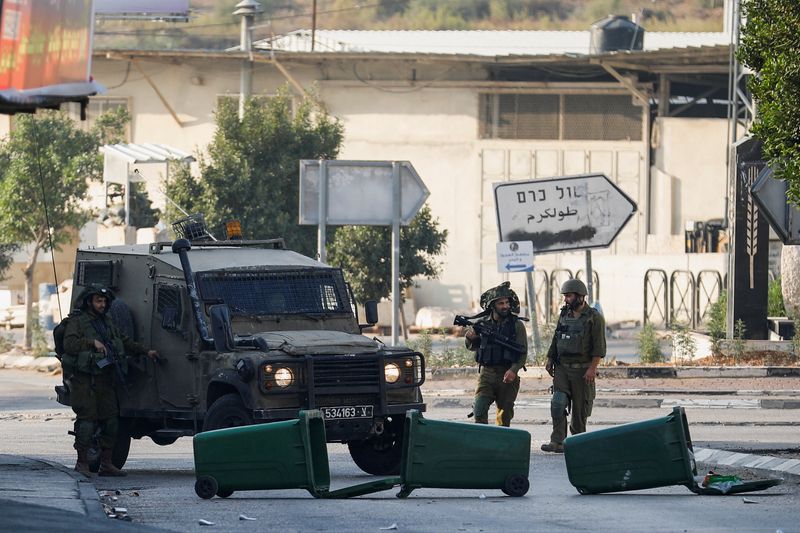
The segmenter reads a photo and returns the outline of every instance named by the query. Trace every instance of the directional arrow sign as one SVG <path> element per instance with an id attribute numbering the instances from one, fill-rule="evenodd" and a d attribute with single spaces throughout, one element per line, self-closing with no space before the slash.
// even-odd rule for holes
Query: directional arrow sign
<path id="1" fill-rule="evenodd" d="M 531 241 L 536 252 L 548 252 L 605 247 L 609 245 L 637 210 L 636 203 L 603 174 L 586 175 L 497 183 L 494 187 L 500 241 Z"/>
<path id="2" fill-rule="evenodd" d="M 789 204 L 787 200 L 787 185 L 785 181 L 774 178 L 772 169 L 767 166 L 762 169 L 752 186 L 751 192 L 757 204 L 763 211 L 766 218 L 783 243 L 789 245 L 795 245 L 800 244 L 800 210 L 795 206 Z"/>
<path id="3" fill-rule="evenodd" d="M 532 242 L 528 241 L 518 242 L 513 241 L 511 242 L 500 242 L 496 243 L 498 272 L 531 272 L 534 268 L 534 254 Z"/>
<path id="4" fill-rule="evenodd" d="M 392 179 L 393 161 L 364 161 L 326 160 L 328 191 L 327 224 L 336 225 L 391 225 L 393 218 L 393 184 Z M 300 224 L 319 224 L 319 160 L 300 160 Z M 410 162 L 399 161 L 400 171 L 401 223 L 407 226 L 423 204 L 430 193 Z"/>

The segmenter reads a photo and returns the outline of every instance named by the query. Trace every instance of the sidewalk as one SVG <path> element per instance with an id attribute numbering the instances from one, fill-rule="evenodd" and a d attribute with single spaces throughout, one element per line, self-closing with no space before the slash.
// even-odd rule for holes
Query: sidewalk
<path id="1" fill-rule="evenodd" d="M 112 526 L 115 530 L 141 532 L 162 530 L 120 521 L 109 522 L 92 482 L 76 472 L 56 463 L 18 456 L 0 454 L 0 514 L 3 518 L 0 524 L 0 531 L 69 532 L 107 532 Z"/>

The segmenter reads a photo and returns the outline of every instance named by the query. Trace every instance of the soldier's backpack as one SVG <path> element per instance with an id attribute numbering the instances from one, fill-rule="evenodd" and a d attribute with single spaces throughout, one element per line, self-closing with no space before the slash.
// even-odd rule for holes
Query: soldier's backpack
<path id="1" fill-rule="evenodd" d="M 54 345 L 56 357 L 61 362 L 65 353 L 64 344 L 64 339 L 67 325 L 69 320 L 73 319 L 81 311 L 74 311 L 64 318 L 55 327 L 53 331 Z M 70 393 L 68 379 L 64 373 L 62 368 L 62 385 L 55 386 L 55 390 L 58 403 L 66 406 L 70 406 Z"/>

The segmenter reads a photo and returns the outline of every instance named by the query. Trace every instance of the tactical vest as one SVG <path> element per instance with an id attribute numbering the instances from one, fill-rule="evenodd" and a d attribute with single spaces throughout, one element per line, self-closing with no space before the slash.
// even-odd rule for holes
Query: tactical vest
<path id="1" fill-rule="evenodd" d="M 589 322 L 593 319 L 595 310 L 590 309 L 588 313 L 584 313 L 574 318 L 567 316 L 560 317 L 558 326 L 556 332 L 556 346 L 559 357 L 581 357 L 591 355 L 583 353 L 584 347 L 584 339 L 591 334 L 591 328 Z"/>
<path id="2" fill-rule="evenodd" d="M 493 342 L 487 342 L 482 339 L 481 344 L 476 353 L 475 359 L 478 364 L 482 366 L 509 366 L 518 360 L 519 354 L 502 346 L 498 345 Z M 501 335 L 511 339 L 516 339 L 516 327 L 517 317 L 511 314 L 510 317 L 501 322 L 498 331 Z M 491 322 L 491 319 L 487 319 L 486 322 Z"/>
<path id="3" fill-rule="evenodd" d="M 105 370 L 96 364 L 105 357 L 102 353 L 91 351 L 83 351 L 76 354 L 71 354 L 65 353 L 62 357 L 62 366 L 65 373 L 70 373 L 79 372 L 98 375 Z M 101 340 L 99 335 L 92 324 L 93 316 L 88 313 L 81 313 L 80 315 L 68 317 L 71 320 L 79 320 L 79 328 L 83 335 L 88 341 Z M 123 373 L 127 373 L 127 361 L 124 355 L 124 346 L 115 328 L 110 322 L 108 318 L 103 317 L 109 329 L 109 335 L 114 348 L 119 356 L 119 362 L 122 367 Z M 113 367 L 109 366 L 105 368 L 113 372 Z"/>

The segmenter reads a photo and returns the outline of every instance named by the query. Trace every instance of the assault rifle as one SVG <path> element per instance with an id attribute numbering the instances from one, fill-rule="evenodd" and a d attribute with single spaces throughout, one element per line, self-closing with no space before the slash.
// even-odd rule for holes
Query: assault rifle
<path id="1" fill-rule="evenodd" d="M 500 333 L 497 327 L 485 322 L 471 322 L 475 317 L 467 317 L 460 315 L 456 315 L 454 321 L 454 325 L 465 327 L 472 327 L 475 332 L 480 336 L 482 342 L 491 342 L 504 347 L 519 354 L 527 354 L 526 348 L 512 339 Z"/>
<path id="2" fill-rule="evenodd" d="M 113 364 L 118 381 L 123 387 L 127 394 L 129 391 L 126 376 L 122 366 L 122 355 L 117 352 L 107 330 L 105 328 L 103 323 L 94 324 L 95 330 L 101 338 L 101 341 L 106 348 L 106 352 L 105 357 L 96 362 L 97 366 L 102 369 L 111 364 Z M 101 319 L 94 319 L 92 323 Z"/>

